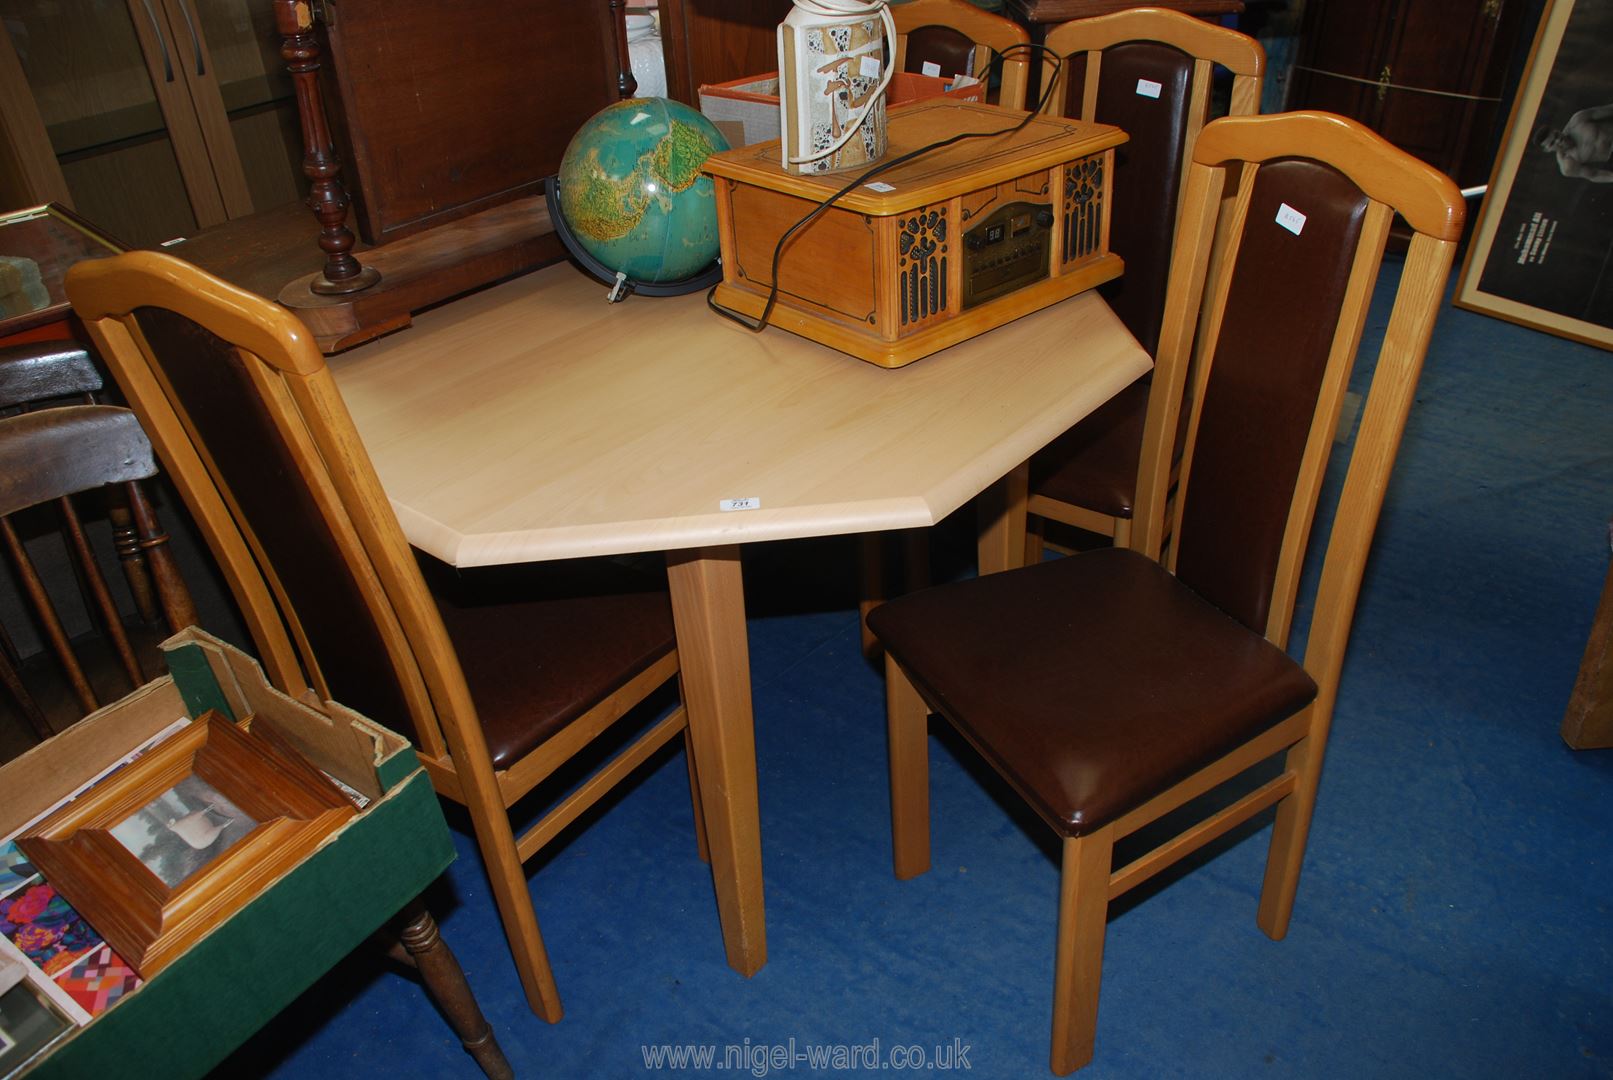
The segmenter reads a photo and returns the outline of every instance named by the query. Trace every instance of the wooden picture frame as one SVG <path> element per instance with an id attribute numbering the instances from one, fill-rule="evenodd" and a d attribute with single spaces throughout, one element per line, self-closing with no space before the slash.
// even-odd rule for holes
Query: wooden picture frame
<path id="1" fill-rule="evenodd" d="M 358 812 L 352 802 L 265 724 L 249 731 L 210 711 L 142 757 L 119 770 L 18 838 L 16 843 L 51 884 L 143 978 L 149 978 L 307 856 Z"/>
<path id="2" fill-rule="evenodd" d="M 1579 341 L 1613 349 L 1613 130 L 1613 65 L 1607 64 L 1606 43 L 1613 34 L 1613 0 L 1548 0 L 1505 130 L 1501 148 L 1458 281 L 1455 305 Z"/>

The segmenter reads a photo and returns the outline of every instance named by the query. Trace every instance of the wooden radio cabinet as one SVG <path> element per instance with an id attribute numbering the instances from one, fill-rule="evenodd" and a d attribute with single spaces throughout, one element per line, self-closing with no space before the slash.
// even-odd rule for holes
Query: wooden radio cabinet
<path id="1" fill-rule="evenodd" d="M 1113 148 L 1127 140 L 1119 128 L 1058 117 L 1038 117 L 1016 130 L 1025 114 L 941 97 L 895 108 L 889 113 L 889 158 L 965 132 L 995 133 L 954 144 L 895 167 L 845 195 L 784 245 L 778 268 L 778 298 L 769 320 L 779 326 L 883 367 L 899 367 L 1120 275 L 1123 263 L 1108 247 Z M 802 176 L 782 169 L 777 140 L 715 155 L 704 166 L 715 179 L 724 279 L 714 294 L 718 302 L 749 317 L 761 315 L 772 289 L 774 249 L 788 230 L 856 177 L 856 172 Z"/>

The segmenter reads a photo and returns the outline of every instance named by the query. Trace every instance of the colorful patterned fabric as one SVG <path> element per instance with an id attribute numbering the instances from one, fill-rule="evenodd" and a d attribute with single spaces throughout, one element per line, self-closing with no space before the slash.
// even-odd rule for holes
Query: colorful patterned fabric
<path id="1" fill-rule="evenodd" d="M 102 939 L 76 911 L 43 879 L 36 879 L 36 883 L 24 887 L 0 900 L 0 933 L 10 939 L 27 957 L 47 974 L 53 975 L 66 969 L 77 959 L 103 943 Z"/>
<path id="2" fill-rule="evenodd" d="M 69 969 L 57 975 L 53 980 L 93 1017 L 98 1015 L 140 984 L 140 977 L 107 945 L 103 944 L 80 959 Z"/>

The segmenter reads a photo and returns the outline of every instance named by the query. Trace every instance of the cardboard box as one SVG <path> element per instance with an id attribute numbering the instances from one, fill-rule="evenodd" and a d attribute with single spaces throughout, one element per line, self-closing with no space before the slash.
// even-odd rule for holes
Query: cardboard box
<path id="1" fill-rule="evenodd" d="M 736 147 L 779 139 L 781 134 L 778 73 L 774 72 L 698 87 L 701 112 L 729 137 L 737 130 L 741 141 L 729 140 Z M 886 92 L 887 107 L 944 95 L 955 100 L 984 101 L 985 84 L 978 82 L 952 88 L 952 79 L 904 72 L 897 72 Z"/>
<path id="2" fill-rule="evenodd" d="M 435 793 L 408 740 L 337 704 L 314 708 L 270 688 L 256 660 L 192 627 L 162 643 L 171 675 L 154 681 L 0 768 L 0 836 L 8 836 L 181 716 L 197 717 L 211 707 L 236 721 L 270 725 L 318 767 L 372 799 L 362 811 L 310 855 L 148 981 L 23 1070 L 29 1080 L 106 1075 L 201 1077 L 439 876 L 456 855 Z"/>

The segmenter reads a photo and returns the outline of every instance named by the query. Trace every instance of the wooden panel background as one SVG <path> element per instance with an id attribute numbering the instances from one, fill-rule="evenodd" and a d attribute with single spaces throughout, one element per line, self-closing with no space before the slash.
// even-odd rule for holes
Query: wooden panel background
<path id="1" fill-rule="evenodd" d="M 669 96 L 698 108 L 698 87 L 778 70 L 776 28 L 793 6 L 790 0 L 659 0 Z"/>
<path id="2" fill-rule="evenodd" d="M 393 240 L 539 191 L 542 178 L 557 171 L 565 147 L 585 119 L 619 97 L 620 61 L 617 29 L 625 9 L 606 0 L 483 0 L 445 4 L 426 0 L 334 0 L 335 17 L 324 27 L 327 106 L 344 164 L 343 181 L 353 199 L 359 233 L 372 245 Z"/>

